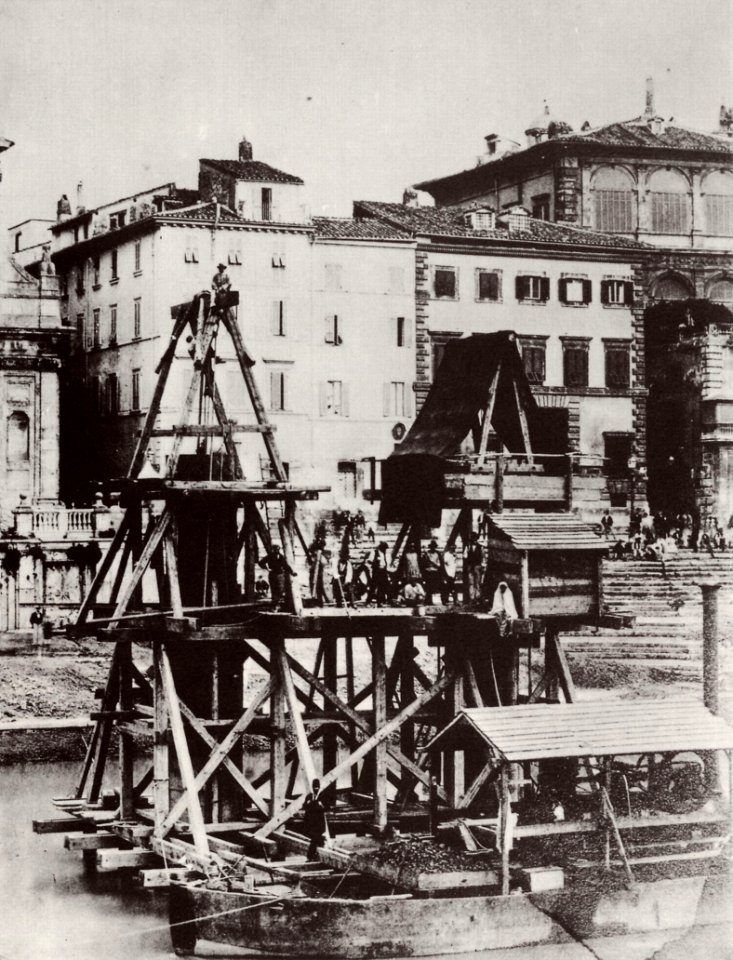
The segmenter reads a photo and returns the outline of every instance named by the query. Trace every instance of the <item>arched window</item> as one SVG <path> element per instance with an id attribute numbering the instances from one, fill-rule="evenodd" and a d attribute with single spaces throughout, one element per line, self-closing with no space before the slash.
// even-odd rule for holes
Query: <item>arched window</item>
<path id="1" fill-rule="evenodd" d="M 654 286 L 654 298 L 658 300 L 682 300 L 690 298 L 692 295 L 691 291 L 682 278 L 672 275 L 668 275 L 659 279 Z"/>
<path id="2" fill-rule="evenodd" d="M 675 170 L 659 170 L 650 175 L 649 182 L 651 209 L 651 229 L 653 233 L 672 234 L 684 234 L 690 232 L 690 200 L 688 183 L 682 174 Z"/>
<path id="3" fill-rule="evenodd" d="M 29 461 L 29 418 L 24 412 L 16 411 L 7 418 L 7 443 L 6 447 L 8 463 L 20 463 Z"/>
<path id="4" fill-rule="evenodd" d="M 733 304 L 733 280 L 729 278 L 723 278 L 711 284 L 708 290 L 708 298 L 712 301 L 729 305 Z"/>
<path id="5" fill-rule="evenodd" d="M 706 177 L 703 184 L 705 219 L 706 225 L 705 232 L 710 235 L 721 236 L 733 236 L 733 174 L 721 172 L 713 172 Z"/>
<path id="6" fill-rule="evenodd" d="M 623 169 L 611 167 L 602 167 L 596 173 L 593 179 L 594 203 L 594 224 L 596 229 L 602 232 L 632 233 L 636 228 L 636 217 L 633 191 L 633 181 L 630 175 Z"/>

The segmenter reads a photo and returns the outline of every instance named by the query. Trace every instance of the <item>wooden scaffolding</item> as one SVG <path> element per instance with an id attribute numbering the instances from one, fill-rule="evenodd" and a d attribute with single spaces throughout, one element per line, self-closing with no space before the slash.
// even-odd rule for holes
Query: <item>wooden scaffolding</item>
<path id="1" fill-rule="evenodd" d="M 40 831 L 69 831 L 68 846 L 89 852 L 104 869 L 166 863 L 166 878 L 188 865 L 200 869 L 265 851 L 275 842 L 305 849 L 298 827 L 300 812 L 316 775 L 328 800 L 331 831 L 370 831 L 380 836 L 390 824 L 427 825 L 431 798 L 451 809 L 470 806 L 481 771 L 470 766 L 430 770 L 425 744 L 462 709 L 511 704 L 555 696 L 566 666 L 558 653 L 549 663 L 556 682 L 533 689 L 532 653 L 539 645 L 542 625 L 526 614 L 506 631 L 490 613 L 428 610 L 424 615 L 404 608 L 304 607 L 295 574 L 294 543 L 302 539 L 296 514 L 298 502 L 316 498 L 321 489 L 288 482 L 239 328 L 235 293 L 216 308 L 205 294 L 174 310 L 172 337 L 158 368 L 158 382 L 127 477 L 117 485 L 126 513 L 70 632 L 111 644 L 110 667 L 93 734 L 73 796 L 56 801 L 66 817 L 36 824 Z M 240 426 L 228 420 L 216 380 L 217 344 L 222 333 L 230 337 L 255 420 Z M 190 377 L 178 423 L 169 428 L 158 426 L 161 403 L 178 346 L 187 330 Z M 235 438 L 240 433 L 261 434 L 274 479 L 264 482 L 245 478 Z M 164 476 L 148 476 L 147 453 L 151 439 L 172 438 Z M 276 597 L 258 601 L 254 587 L 260 562 L 268 566 Z M 262 504 L 275 500 L 283 506 L 274 537 Z M 142 769 L 136 761 L 136 745 L 142 739 L 151 744 Z M 184 454 L 184 443 L 194 444 L 195 453 Z"/>

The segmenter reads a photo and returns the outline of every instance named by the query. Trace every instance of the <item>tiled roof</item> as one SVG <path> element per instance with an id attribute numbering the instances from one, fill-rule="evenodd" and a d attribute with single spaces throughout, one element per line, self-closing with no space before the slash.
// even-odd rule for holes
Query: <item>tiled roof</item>
<path id="1" fill-rule="evenodd" d="M 368 219 L 336 218 L 314 217 L 313 222 L 316 237 L 325 239 L 394 240 L 409 240 L 411 235 L 409 230 L 397 228 L 377 218 Z"/>
<path id="2" fill-rule="evenodd" d="M 216 217 L 215 202 L 208 202 L 166 211 L 155 215 L 156 219 L 170 221 L 214 221 Z M 245 222 L 227 206 L 219 204 L 219 222 L 241 224 Z"/>
<path id="3" fill-rule="evenodd" d="M 428 207 L 406 207 L 399 204 L 364 201 L 358 201 L 353 205 L 356 216 L 375 217 L 382 220 L 391 226 L 417 234 L 440 237 L 454 237 L 542 243 L 581 246 L 627 248 L 644 250 L 653 249 L 646 244 L 620 236 L 600 233 L 592 230 L 539 220 L 528 217 L 525 231 L 510 233 L 507 227 L 500 224 L 493 230 L 474 230 L 467 226 L 464 220 L 464 212 L 450 208 Z"/>
<path id="4" fill-rule="evenodd" d="M 245 161 L 208 159 L 204 158 L 199 161 L 225 173 L 238 180 L 262 182 L 270 182 L 302 184 L 302 179 L 279 170 L 263 162 L 252 160 Z"/>
<path id="5" fill-rule="evenodd" d="M 670 125 L 661 128 L 656 134 L 641 117 L 631 121 L 615 123 L 582 133 L 569 133 L 557 137 L 557 141 L 568 142 L 595 143 L 632 148 L 644 147 L 711 152 L 731 156 L 731 144 L 713 135 Z"/>

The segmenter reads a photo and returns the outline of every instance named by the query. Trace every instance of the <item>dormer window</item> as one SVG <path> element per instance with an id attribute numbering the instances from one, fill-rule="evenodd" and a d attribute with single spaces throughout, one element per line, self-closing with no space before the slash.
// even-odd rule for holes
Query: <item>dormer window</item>
<path id="1" fill-rule="evenodd" d="M 470 229 L 477 231 L 489 231 L 495 229 L 495 214 L 493 210 L 489 208 L 481 208 L 466 213 L 465 218 L 466 226 Z"/>
<path id="2" fill-rule="evenodd" d="M 117 213 L 110 215 L 110 230 L 113 230 L 121 228 L 125 226 L 126 218 L 126 211 L 120 211 Z"/>

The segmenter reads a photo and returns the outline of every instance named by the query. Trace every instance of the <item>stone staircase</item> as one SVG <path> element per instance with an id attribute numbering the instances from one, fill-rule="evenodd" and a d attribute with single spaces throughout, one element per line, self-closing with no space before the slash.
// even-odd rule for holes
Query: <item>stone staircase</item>
<path id="1" fill-rule="evenodd" d="M 633 627 L 618 629 L 585 627 L 563 635 L 563 645 L 568 653 L 608 661 L 620 661 L 643 668 L 662 667 L 665 675 L 683 679 L 698 679 L 701 673 L 702 625 L 702 594 L 699 583 L 713 580 L 722 584 L 718 596 L 720 633 L 722 638 L 733 637 L 733 554 L 719 554 L 713 557 L 684 550 L 666 562 L 664 572 L 660 563 L 641 561 L 604 561 L 604 608 L 609 613 L 633 615 L 636 619 Z"/>

